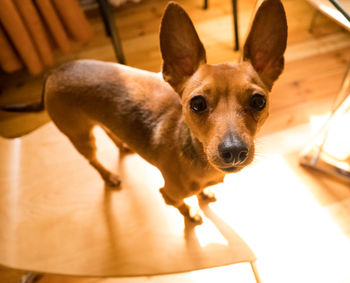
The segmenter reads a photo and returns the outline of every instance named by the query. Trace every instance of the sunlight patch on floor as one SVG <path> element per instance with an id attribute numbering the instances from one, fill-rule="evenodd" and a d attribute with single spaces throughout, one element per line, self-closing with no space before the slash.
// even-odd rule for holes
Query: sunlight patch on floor
<path id="1" fill-rule="evenodd" d="M 345 275 L 344 270 L 349 270 L 350 254 L 350 241 L 324 207 L 323 208 L 310 190 L 310 180 L 291 167 L 291 160 L 285 158 L 288 152 L 277 153 L 270 149 L 262 161 L 241 173 L 228 176 L 225 181 L 226 185 L 217 198 L 222 200 L 212 206 L 219 214 L 225 216 L 225 220 L 239 233 L 257 255 L 258 260 L 257 265 L 263 279 L 267 282 L 343 282 L 346 278 L 337 278 L 337 274 Z M 278 146 L 282 139 L 268 139 L 267 143 L 273 148 Z M 298 134 L 288 137 L 285 132 L 284 138 L 291 143 Z M 350 270 L 346 275 L 350 277 Z"/>

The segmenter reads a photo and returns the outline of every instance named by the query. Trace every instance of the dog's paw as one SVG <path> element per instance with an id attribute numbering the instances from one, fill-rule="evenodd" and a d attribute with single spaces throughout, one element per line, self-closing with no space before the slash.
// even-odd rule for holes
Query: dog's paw
<path id="1" fill-rule="evenodd" d="M 106 179 L 105 177 L 105 182 L 108 187 L 119 188 L 121 184 L 121 181 L 118 175 L 114 174 L 110 174 Z"/>
<path id="2" fill-rule="evenodd" d="M 203 219 L 201 215 L 199 214 L 201 213 L 195 213 L 195 214 L 188 216 L 189 220 L 194 224 L 197 225 L 201 225 L 203 223 Z"/>
<path id="3" fill-rule="evenodd" d="M 198 225 L 202 224 L 203 223 L 203 219 L 201 214 L 201 210 L 198 208 L 189 207 L 189 212 L 187 216 L 188 218 L 193 224 Z"/>
<path id="4" fill-rule="evenodd" d="M 217 199 L 214 192 L 213 192 L 209 190 L 207 190 L 200 192 L 197 196 L 198 200 L 201 201 L 211 202 L 215 202 Z"/>
<path id="5" fill-rule="evenodd" d="M 196 225 L 202 224 L 203 222 L 201 214 L 201 210 L 199 208 L 195 208 L 191 207 L 185 203 L 182 203 L 182 205 L 178 206 L 179 211 L 185 218 L 185 220 L 189 220 L 192 223 Z"/>

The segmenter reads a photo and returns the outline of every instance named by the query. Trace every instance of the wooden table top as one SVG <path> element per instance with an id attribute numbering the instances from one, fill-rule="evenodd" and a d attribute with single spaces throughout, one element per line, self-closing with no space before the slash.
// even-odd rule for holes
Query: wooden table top
<path id="1" fill-rule="evenodd" d="M 100 157 L 107 166 L 118 171 L 123 181 L 122 190 L 113 190 L 107 189 L 97 173 L 73 147 L 65 136 L 58 131 L 53 124 L 50 123 L 23 138 L 10 140 L 0 138 L 0 264 L 10 267 L 41 272 L 71 275 L 98 276 L 141 276 L 173 273 L 244 262 L 251 262 L 255 260 L 255 255 L 235 231 L 212 209 L 210 204 L 202 207 L 204 214 L 204 224 L 195 227 L 185 221 L 176 209 L 165 204 L 158 190 L 162 186 L 163 180 L 158 170 L 147 163 L 135 154 L 129 154 L 119 159 L 117 150 L 100 129 L 96 130 Z"/>

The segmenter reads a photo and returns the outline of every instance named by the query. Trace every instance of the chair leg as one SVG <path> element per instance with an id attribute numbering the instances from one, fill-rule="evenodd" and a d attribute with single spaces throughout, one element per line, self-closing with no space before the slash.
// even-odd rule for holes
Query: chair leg
<path id="1" fill-rule="evenodd" d="M 19 283 L 35 283 L 37 282 L 42 278 L 43 274 L 33 272 L 29 272 L 22 276 L 22 277 Z"/>
<path id="2" fill-rule="evenodd" d="M 232 0 L 232 6 L 233 16 L 233 20 L 234 38 L 235 43 L 234 41 L 235 46 L 234 50 L 237 51 L 239 50 L 239 39 L 238 22 L 238 17 L 237 4 L 237 0 Z"/>
<path id="3" fill-rule="evenodd" d="M 232 4 L 233 20 L 234 41 L 234 50 L 237 51 L 239 50 L 239 40 L 238 21 L 238 17 L 237 4 L 237 0 L 232 0 Z M 203 7 L 203 9 L 208 9 L 208 0 L 204 0 Z"/>
<path id="4" fill-rule="evenodd" d="M 104 24 L 105 25 L 106 33 L 111 39 L 116 57 L 118 62 L 122 64 L 125 64 L 125 59 L 119 35 L 114 19 L 109 2 L 107 1 L 109 0 L 98 0 L 98 2 L 100 10 Z"/>
<path id="5" fill-rule="evenodd" d="M 203 9 L 206 9 L 204 10 L 208 9 L 208 0 L 204 0 L 203 7 Z"/>

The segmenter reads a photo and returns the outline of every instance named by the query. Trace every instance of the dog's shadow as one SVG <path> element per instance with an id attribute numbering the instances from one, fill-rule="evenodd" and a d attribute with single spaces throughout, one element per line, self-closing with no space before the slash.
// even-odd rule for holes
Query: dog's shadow
<path id="1" fill-rule="evenodd" d="M 189 220 L 185 218 L 184 232 L 184 236 L 187 248 L 191 254 L 195 254 L 195 257 L 203 261 L 203 263 L 212 261 L 207 258 L 212 257 L 218 261 L 212 264 L 216 266 L 225 264 L 232 264 L 240 262 L 252 262 L 256 259 L 254 254 L 250 248 L 234 229 L 212 210 L 208 202 L 200 200 L 199 205 L 205 217 L 204 221 L 210 221 L 225 240 L 226 243 L 211 241 L 210 236 L 206 240 L 205 245 L 201 244 L 196 232 L 197 225 Z"/>
<path id="2" fill-rule="evenodd" d="M 241 262 L 253 261 L 255 257 L 253 253 L 237 232 L 218 215 L 214 211 L 206 201 L 198 202 L 204 215 L 204 221 L 202 225 L 197 225 L 187 218 L 183 217 L 175 208 L 165 204 L 153 181 L 153 176 L 148 176 L 149 180 L 143 179 L 143 176 L 133 174 L 135 170 L 147 172 L 146 164 L 133 154 L 121 155 L 117 166 L 122 180 L 122 187 L 118 190 L 106 186 L 102 206 L 105 226 L 107 231 L 105 231 L 111 252 L 115 257 L 122 252 L 129 252 L 122 243 L 133 241 L 135 247 L 143 243 L 141 248 L 134 251 L 142 258 L 152 250 L 152 257 L 158 258 L 157 253 L 162 253 L 165 249 L 171 258 L 182 258 L 194 269 L 210 267 Z M 133 232 L 132 237 L 126 240 L 123 238 L 128 230 Z"/>

